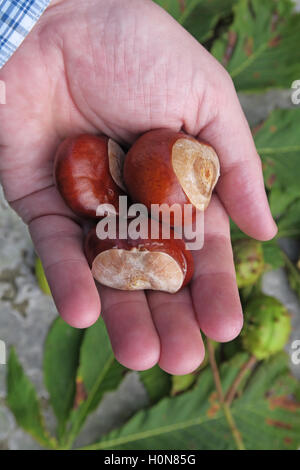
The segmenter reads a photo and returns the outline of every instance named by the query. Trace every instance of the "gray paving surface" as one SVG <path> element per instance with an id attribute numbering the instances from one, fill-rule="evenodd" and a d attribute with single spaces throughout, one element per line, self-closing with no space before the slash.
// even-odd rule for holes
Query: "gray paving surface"
<path id="1" fill-rule="evenodd" d="M 41 369 L 43 342 L 49 326 L 57 314 L 51 298 L 42 294 L 37 286 L 33 272 L 34 260 L 34 250 L 25 226 L 6 204 L 0 192 L 0 339 L 5 340 L 7 347 L 14 345 L 28 374 L 36 386 L 40 397 L 43 398 L 44 410 L 49 427 L 53 429 L 54 419 L 47 403 L 48 396 L 43 384 Z M 94 415 L 90 417 L 76 445 L 83 445 L 92 442 L 115 425 L 125 420 L 134 411 L 144 406 L 147 402 L 147 397 L 136 373 L 131 373 L 125 379 L 118 391 L 108 394 Z M 0 449 L 38 449 L 39 447 L 30 437 L 19 429 L 12 415 L 5 405 L 5 366 L 0 365 Z M 291 340 L 300 338 L 300 307 L 298 299 L 289 288 L 284 270 L 279 270 L 265 275 L 263 286 L 265 292 L 278 298 L 286 305 L 292 314 L 294 328 Z M 286 91 L 272 91 L 256 97 L 240 95 L 240 99 L 251 124 L 255 124 L 267 116 L 270 111 L 276 107 L 291 107 L 290 92 Z M 292 257 L 298 256 L 299 245 L 288 241 L 283 244 Z M 300 367 L 292 366 L 293 371 L 300 379 Z M 300 0 L 296 3 L 300 11 Z"/>

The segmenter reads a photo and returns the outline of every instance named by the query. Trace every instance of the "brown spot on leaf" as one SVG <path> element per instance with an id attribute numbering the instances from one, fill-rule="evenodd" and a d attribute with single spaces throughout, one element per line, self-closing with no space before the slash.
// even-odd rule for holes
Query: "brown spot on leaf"
<path id="1" fill-rule="evenodd" d="M 77 377 L 76 380 L 76 389 L 74 403 L 73 407 L 76 409 L 87 399 L 87 394 L 83 381 L 81 377 Z"/>
<path id="2" fill-rule="evenodd" d="M 270 131 L 271 133 L 275 133 L 277 131 L 277 127 L 275 125 L 271 125 L 273 126 L 270 126 Z"/>
<path id="3" fill-rule="evenodd" d="M 256 79 L 260 78 L 261 74 L 258 72 L 254 72 L 253 75 L 254 78 Z"/>
<path id="4" fill-rule="evenodd" d="M 237 33 L 234 31 L 230 30 L 228 33 L 228 42 L 227 46 L 223 59 L 223 65 L 226 66 L 231 58 L 236 44 L 237 38 Z"/>
<path id="5" fill-rule="evenodd" d="M 212 418 L 217 414 L 220 409 L 220 404 L 218 400 L 218 396 L 216 391 L 212 393 L 209 398 L 209 401 L 211 405 L 209 409 L 207 411 L 207 416 L 211 418 Z"/>
<path id="6" fill-rule="evenodd" d="M 275 165 L 274 161 L 268 158 L 267 161 L 267 165 L 270 167 L 274 167 Z"/>
<path id="7" fill-rule="evenodd" d="M 270 419 L 271 418 L 267 418 L 266 421 L 267 424 L 273 427 L 275 427 L 283 429 L 288 429 L 288 430 L 292 429 L 292 426 L 290 424 L 282 422 L 282 421 Z"/>
<path id="8" fill-rule="evenodd" d="M 185 0 L 179 0 L 179 4 L 181 12 L 182 13 L 183 13 L 186 7 L 186 3 Z"/>
<path id="9" fill-rule="evenodd" d="M 220 408 L 220 405 L 216 403 L 210 407 L 207 412 L 207 416 L 211 418 L 213 418 L 218 412 Z"/>
<path id="10" fill-rule="evenodd" d="M 276 29 L 280 18 L 278 12 L 274 12 L 272 16 L 271 25 L 271 30 L 273 33 Z"/>
<path id="11" fill-rule="evenodd" d="M 253 53 L 254 40 L 253 37 L 247 37 L 244 44 L 244 50 L 246 54 L 248 57 L 252 55 Z"/>
<path id="12" fill-rule="evenodd" d="M 289 396 L 280 396 L 274 397 L 275 396 L 271 397 L 270 396 L 269 403 L 271 409 L 281 408 L 289 411 L 294 412 L 300 409 L 300 403 L 297 403 L 293 397 Z"/>
<path id="13" fill-rule="evenodd" d="M 266 182 L 268 187 L 269 187 L 269 188 L 273 186 L 277 178 L 276 174 L 271 174 L 268 178 Z"/>
<path id="14" fill-rule="evenodd" d="M 284 443 L 288 445 L 291 444 L 292 444 L 293 440 L 293 439 L 289 437 L 285 437 L 284 439 Z"/>
<path id="15" fill-rule="evenodd" d="M 270 40 L 268 44 L 269 44 L 269 47 L 277 47 L 280 43 L 282 39 L 282 37 L 283 36 L 279 35 L 275 37 Z"/>

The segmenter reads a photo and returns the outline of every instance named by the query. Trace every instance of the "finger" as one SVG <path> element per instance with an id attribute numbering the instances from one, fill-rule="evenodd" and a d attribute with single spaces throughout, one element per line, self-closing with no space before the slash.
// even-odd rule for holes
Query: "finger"
<path id="1" fill-rule="evenodd" d="M 154 322 L 160 338 L 161 348 L 159 364 L 162 369 L 171 374 L 178 375 L 187 374 L 194 371 L 201 363 L 204 357 L 204 348 L 198 324 L 194 313 L 190 294 L 187 288 L 175 294 L 170 294 L 162 292 L 148 292 L 147 296 L 152 316 Z"/>
<path id="2" fill-rule="evenodd" d="M 158 361 L 160 354 L 160 345 L 159 338 L 152 320 L 144 292 L 130 292 L 120 291 L 103 286 L 99 286 L 102 303 L 102 315 L 108 331 L 115 356 L 119 362 L 129 369 L 136 370 L 145 370 L 154 366 Z"/>
<path id="3" fill-rule="evenodd" d="M 73 221 L 63 216 L 57 215 L 44 215 L 32 220 L 29 225 L 29 229 L 38 254 L 41 258 L 53 297 L 58 310 L 63 319 L 73 327 L 81 328 L 85 328 L 93 324 L 97 319 L 100 313 L 100 301 L 97 289 L 83 251 L 82 244 L 82 229 Z"/>
<path id="4" fill-rule="evenodd" d="M 191 287 L 193 303 L 201 330 L 210 338 L 216 341 L 223 342 L 232 340 L 238 335 L 242 327 L 243 322 L 242 317 L 242 310 L 236 280 L 232 249 L 230 241 L 230 234 L 228 218 L 220 202 L 214 197 L 206 213 L 205 222 L 205 239 L 203 249 L 194 253 L 195 271 Z"/>
<path id="5" fill-rule="evenodd" d="M 225 78 L 221 84 L 222 88 L 218 99 L 216 116 L 205 129 L 201 132 L 199 137 L 208 141 L 215 149 L 220 158 L 221 168 L 221 176 L 217 186 L 217 192 L 229 214 L 241 229 L 251 237 L 261 240 L 268 240 L 274 237 L 278 231 L 271 214 L 265 190 L 262 171 L 261 161 L 257 153 L 250 129 L 241 107 L 232 82 Z"/>

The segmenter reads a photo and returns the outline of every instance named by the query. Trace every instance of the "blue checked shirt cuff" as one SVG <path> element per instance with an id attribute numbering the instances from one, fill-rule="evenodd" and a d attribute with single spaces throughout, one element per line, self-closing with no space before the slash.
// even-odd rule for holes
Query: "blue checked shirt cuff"
<path id="1" fill-rule="evenodd" d="M 17 49 L 34 26 L 46 8 L 50 4 L 50 0 L 0 0 L 0 68 L 2 67 Z"/>

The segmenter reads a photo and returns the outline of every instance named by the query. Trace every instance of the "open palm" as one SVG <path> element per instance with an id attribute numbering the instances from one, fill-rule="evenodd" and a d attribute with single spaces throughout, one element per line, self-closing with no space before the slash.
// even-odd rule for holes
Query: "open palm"
<path id="1" fill-rule="evenodd" d="M 117 359 L 131 369 L 146 369 L 157 363 L 169 373 L 182 374 L 193 371 L 203 359 L 204 351 L 200 330 L 216 341 L 231 341 L 239 332 L 242 325 L 242 313 L 235 278 L 228 219 L 228 213 L 248 235 L 264 240 L 275 236 L 276 228 L 270 213 L 264 189 L 260 161 L 230 78 L 220 64 L 164 11 L 148 0 L 59 0 L 51 5 L 22 45 L 0 72 L 0 79 L 7 83 L 7 104 L 0 107 L 0 165 L 1 179 L 7 199 L 28 225 L 38 253 L 41 258 L 59 312 L 66 321 L 75 327 L 87 327 L 96 321 L 101 309 Z M 205 219 L 205 246 L 195 257 L 196 269 L 191 286 L 174 295 L 158 292 L 125 292 L 95 285 L 82 249 L 82 225 L 64 204 L 53 183 L 53 157 L 56 147 L 64 137 L 85 132 L 106 134 L 123 144 L 131 144 L 138 135 L 148 130 L 162 127 L 184 130 L 190 134 L 202 137 L 215 147 L 221 161 L 221 178 Z"/>

